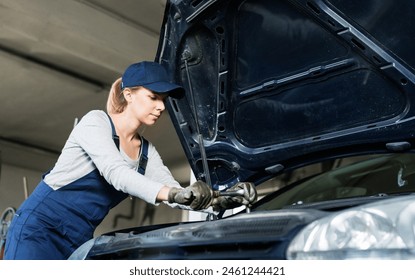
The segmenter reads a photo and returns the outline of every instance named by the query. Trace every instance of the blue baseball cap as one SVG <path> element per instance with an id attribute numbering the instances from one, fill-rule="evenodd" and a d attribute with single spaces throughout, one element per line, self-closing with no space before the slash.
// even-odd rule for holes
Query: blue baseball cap
<path id="1" fill-rule="evenodd" d="M 180 86 L 170 82 L 166 69 L 160 64 L 155 62 L 143 61 L 144 62 L 135 63 L 129 66 L 125 71 L 122 78 L 121 88 L 142 86 L 156 93 L 163 94 L 181 93 L 185 90 Z"/>

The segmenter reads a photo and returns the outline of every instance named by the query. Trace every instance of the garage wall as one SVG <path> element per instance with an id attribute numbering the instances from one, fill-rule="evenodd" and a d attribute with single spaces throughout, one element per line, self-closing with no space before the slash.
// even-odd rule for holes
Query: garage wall
<path id="1" fill-rule="evenodd" d="M 2 164 L 1 168 L 0 187 L 0 211 L 4 211 L 5 208 L 10 207 L 16 208 L 24 201 L 25 197 L 23 183 L 23 178 L 26 177 L 29 192 L 32 191 L 35 186 L 39 181 L 41 177 L 42 173 L 37 171 L 21 168 L 5 164 Z"/>

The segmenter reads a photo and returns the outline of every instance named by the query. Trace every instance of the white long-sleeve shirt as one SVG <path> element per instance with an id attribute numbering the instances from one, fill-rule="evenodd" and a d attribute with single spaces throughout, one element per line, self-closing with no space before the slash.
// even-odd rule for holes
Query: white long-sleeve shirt
<path id="1" fill-rule="evenodd" d="M 113 141 L 111 124 L 107 115 L 104 111 L 98 110 L 93 110 L 86 114 L 74 128 L 71 133 L 54 168 L 48 173 L 44 179 L 45 183 L 56 190 L 90 173 L 97 168 L 106 181 L 118 190 L 140 198 L 152 204 L 156 204 L 156 197 L 160 190 L 163 186 L 180 187 L 180 185 L 173 177 L 170 171 L 164 164 L 154 146 L 150 142 L 148 149 L 148 160 L 144 176 L 136 171 L 138 166 L 139 160 L 134 160 L 128 157 L 121 149 L 119 151 Z"/>

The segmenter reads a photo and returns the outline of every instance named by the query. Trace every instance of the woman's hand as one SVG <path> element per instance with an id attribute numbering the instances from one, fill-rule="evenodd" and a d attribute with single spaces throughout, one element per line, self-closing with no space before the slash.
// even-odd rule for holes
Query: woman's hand
<path id="1" fill-rule="evenodd" d="M 232 209 L 243 205 L 248 206 L 254 203 L 257 199 L 257 192 L 254 184 L 249 182 L 239 182 L 227 190 L 220 196 L 213 199 L 212 205 L 214 210 L 217 211 L 228 209 Z M 234 192 L 243 190 L 243 195 L 237 196 L 226 196 L 226 192 Z"/>
<path id="2" fill-rule="evenodd" d="M 210 187 L 205 183 L 201 181 L 198 181 L 183 189 L 179 188 L 171 188 L 168 194 L 168 203 L 176 203 L 190 206 L 194 210 L 199 210 L 208 208 L 212 204 L 213 198 L 213 193 Z"/>

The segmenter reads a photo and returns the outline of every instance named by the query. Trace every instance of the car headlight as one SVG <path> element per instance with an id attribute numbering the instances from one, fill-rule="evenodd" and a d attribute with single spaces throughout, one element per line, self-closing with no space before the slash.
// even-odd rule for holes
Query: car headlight
<path id="1" fill-rule="evenodd" d="M 292 241 L 287 250 L 287 258 L 290 259 L 367 259 L 415 259 L 415 196 L 411 195 L 409 197 L 391 198 L 382 201 L 348 209 L 315 221 L 304 228 L 299 233 Z"/>

